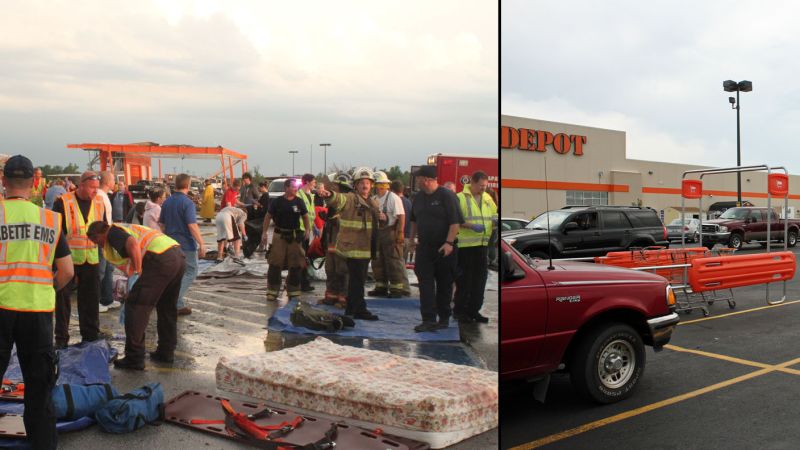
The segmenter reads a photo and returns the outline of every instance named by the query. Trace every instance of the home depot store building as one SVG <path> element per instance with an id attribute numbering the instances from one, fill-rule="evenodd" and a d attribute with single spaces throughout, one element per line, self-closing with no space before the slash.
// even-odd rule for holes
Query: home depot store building
<path id="1" fill-rule="evenodd" d="M 658 210 L 667 222 L 680 215 L 678 208 L 681 204 L 681 178 L 684 171 L 705 168 L 700 166 L 628 159 L 626 155 L 626 132 L 503 115 L 501 119 L 501 201 L 504 217 L 532 218 L 546 210 L 546 194 L 550 209 L 557 209 L 569 204 L 642 205 Z M 712 203 L 736 201 L 736 174 L 723 174 L 703 177 L 703 206 L 706 210 Z M 747 172 L 742 174 L 742 199 L 759 206 L 766 206 L 767 176 L 765 172 Z M 789 176 L 790 206 L 800 206 L 800 176 Z M 687 200 L 686 205 L 693 214 L 697 214 L 698 200 Z M 783 206 L 783 199 L 773 200 L 773 206 Z M 545 191 L 545 159 L 548 183 Z"/>

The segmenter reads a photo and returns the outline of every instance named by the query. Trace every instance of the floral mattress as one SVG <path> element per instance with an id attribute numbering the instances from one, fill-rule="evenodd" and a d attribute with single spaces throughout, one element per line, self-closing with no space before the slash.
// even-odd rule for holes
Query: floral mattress
<path id="1" fill-rule="evenodd" d="M 217 389 L 337 416 L 410 430 L 435 433 L 468 430 L 470 436 L 498 426 L 498 377 L 495 372 L 448 363 L 396 356 L 389 353 L 338 345 L 321 336 L 312 342 L 284 350 L 232 358 L 221 357 L 216 368 Z"/>

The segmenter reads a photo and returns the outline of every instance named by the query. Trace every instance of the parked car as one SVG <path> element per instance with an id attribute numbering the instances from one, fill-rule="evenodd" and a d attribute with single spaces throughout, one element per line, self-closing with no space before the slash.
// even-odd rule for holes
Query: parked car
<path id="1" fill-rule="evenodd" d="M 129 185 L 128 188 L 129 191 L 134 198 L 147 198 L 151 188 L 153 187 L 153 182 L 149 180 L 143 180 L 138 181 L 134 184 Z"/>
<path id="2" fill-rule="evenodd" d="M 654 274 L 609 266 L 569 261 L 554 261 L 552 269 L 548 260 L 533 259 L 518 252 L 501 238 L 501 274 L 500 364 L 502 381 L 521 379 L 532 380 L 537 399 L 543 401 L 550 375 L 558 371 L 568 372 L 575 389 L 584 396 L 599 403 L 612 403 L 630 396 L 644 373 L 645 363 L 645 344 L 658 351 L 668 343 L 679 319 L 674 311 L 675 297 L 666 279 Z"/>
<path id="3" fill-rule="evenodd" d="M 271 181 L 268 187 L 268 192 L 270 200 L 272 200 L 283 195 L 285 191 L 284 190 L 284 184 L 287 178 L 278 178 Z"/>
<path id="4" fill-rule="evenodd" d="M 515 230 L 523 228 L 530 222 L 527 220 L 515 218 L 501 218 L 501 231 Z"/>
<path id="5" fill-rule="evenodd" d="M 667 231 L 655 210 L 643 207 L 625 206 L 569 206 L 558 210 L 550 211 L 536 217 L 522 229 L 503 232 L 501 236 L 515 240 L 513 246 L 522 253 L 534 257 L 551 257 L 558 258 L 601 256 L 612 251 L 622 251 L 630 248 L 654 246 L 668 246 Z"/>
<path id="6" fill-rule="evenodd" d="M 684 234 L 686 242 L 697 242 L 699 235 L 700 220 L 693 218 L 683 218 L 683 226 L 681 218 L 675 219 L 666 226 L 668 234 L 668 240 L 672 241 L 675 240 L 680 241 Z"/>
<path id="7" fill-rule="evenodd" d="M 710 248 L 719 243 L 728 247 L 738 249 L 742 247 L 743 243 L 758 241 L 759 242 L 767 242 L 767 221 L 770 220 L 770 239 L 784 242 L 785 222 L 779 218 L 775 211 L 766 208 L 752 207 L 738 207 L 726 210 L 718 219 L 709 220 L 702 222 L 703 240 L 702 244 Z M 796 247 L 798 234 L 800 229 L 800 220 L 788 219 L 787 247 Z"/>

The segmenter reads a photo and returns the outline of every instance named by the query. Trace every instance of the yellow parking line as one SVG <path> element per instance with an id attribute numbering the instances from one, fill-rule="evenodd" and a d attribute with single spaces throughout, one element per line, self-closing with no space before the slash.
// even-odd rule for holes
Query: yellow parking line
<path id="1" fill-rule="evenodd" d="M 800 357 L 777 365 L 770 366 L 727 380 L 702 388 L 628 411 L 589 423 L 558 433 L 524 444 L 512 448 L 509 450 L 527 450 L 540 447 L 549 444 L 598 428 L 624 420 L 658 409 L 739 383 L 772 372 L 777 371 L 800 362 Z"/>
<path id="2" fill-rule="evenodd" d="M 724 314 L 692 320 L 686 321 L 682 321 L 677 325 L 684 325 L 722 318 L 732 316 L 743 314 L 756 311 L 790 305 L 793 304 L 800 303 L 800 300 L 793 300 L 795 301 L 784 302 L 779 304 L 773 305 L 768 305 Z"/>
<path id="3" fill-rule="evenodd" d="M 664 346 L 664 348 L 678 352 L 689 353 L 713 358 L 744 365 L 762 368 L 768 368 L 773 366 L 768 364 L 742 359 L 725 355 L 680 347 L 669 344 Z"/>

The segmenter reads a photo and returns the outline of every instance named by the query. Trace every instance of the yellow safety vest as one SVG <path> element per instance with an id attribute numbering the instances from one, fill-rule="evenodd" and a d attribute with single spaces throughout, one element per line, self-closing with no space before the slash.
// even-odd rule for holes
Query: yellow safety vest
<path id="1" fill-rule="evenodd" d="M 38 185 L 33 186 L 31 189 L 30 201 L 39 207 L 43 207 L 43 195 L 46 181 L 42 177 L 39 181 Z"/>
<path id="2" fill-rule="evenodd" d="M 481 199 L 479 207 L 470 191 L 470 184 L 465 184 L 462 192 L 457 195 L 459 201 L 459 205 L 466 224 L 477 224 L 482 223 L 485 227 L 483 232 L 477 232 L 467 228 L 459 228 L 458 237 L 458 244 L 460 248 L 483 246 L 487 246 L 492 233 L 493 221 L 497 213 L 497 207 L 489 194 L 484 192 Z"/>
<path id="3" fill-rule="evenodd" d="M 335 245 L 335 252 L 344 258 L 363 259 L 371 259 L 371 246 L 374 223 L 377 223 L 378 205 L 372 198 L 366 200 L 354 193 L 343 194 L 334 192 L 331 198 L 327 201 L 328 205 L 334 207 L 339 213 L 339 229 Z"/>
<path id="4" fill-rule="evenodd" d="M 89 225 L 95 221 L 102 221 L 105 214 L 104 204 L 101 196 L 97 195 L 92 201 L 88 215 L 88 221 L 84 221 L 76 196 L 75 192 L 70 192 L 61 196 L 64 206 L 64 215 L 67 226 L 67 237 L 73 261 L 76 265 L 87 263 L 92 264 L 98 264 L 99 260 L 98 246 L 89 240 L 86 234 Z"/>
<path id="5" fill-rule="evenodd" d="M 314 197 L 313 193 L 306 194 L 302 189 L 298 189 L 297 195 L 301 198 L 306 206 L 308 213 L 309 222 L 313 228 L 315 218 Z M 301 218 L 300 223 L 300 229 L 305 232 L 305 223 Z"/>
<path id="6" fill-rule="evenodd" d="M 134 224 L 125 226 L 117 224 L 111 226 L 119 228 L 135 238 L 144 258 L 145 252 L 150 252 L 156 254 L 160 254 L 173 247 L 180 246 L 178 242 L 158 231 L 147 227 Z M 129 276 L 133 274 L 133 265 L 129 258 L 122 257 L 106 240 L 103 250 L 104 256 L 107 261 L 119 268 Z"/>
<path id="7" fill-rule="evenodd" d="M 61 215 L 52 211 L 41 208 L 23 199 L 12 199 L 0 203 L 0 309 L 31 312 L 53 312 L 55 305 L 55 290 L 53 284 L 53 272 L 52 267 L 55 255 L 56 244 L 61 234 Z"/>

